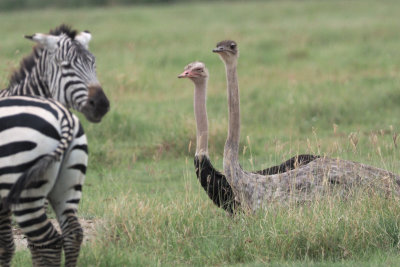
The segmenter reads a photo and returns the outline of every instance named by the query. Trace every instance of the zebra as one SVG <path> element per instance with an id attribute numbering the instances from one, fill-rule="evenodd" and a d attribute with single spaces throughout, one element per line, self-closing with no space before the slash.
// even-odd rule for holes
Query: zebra
<path id="1" fill-rule="evenodd" d="M 84 31 L 78 34 L 76 30 L 72 30 L 69 26 L 63 24 L 58 27 L 50 31 L 49 34 L 37 33 L 24 37 L 38 43 L 33 49 L 32 53 L 23 59 L 18 70 L 16 70 L 10 78 L 9 85 L 6 89 L 0 91 L 0 98 L 12 95 L 35 95 L 54 99 L 58 101 L 68 108 L 74 109 L 82 113 L 91 122 L 100 122 L 102 118 L 109 110 L 110 104 L 97 78 L 96 71 L 95 58 L 92 53 L 88 50 L 88 46 L 91 39 L 91 35 L 88 31 Z"/>
<path id="2" fill-rule="evenodd" d="M 0 99 L 0 198 L 0 265 L 9 266 L 15 250 L 13 239 L 11 223 L 11 215 L 13 214 L 23 233 L 27 236 L 28 244 L 32 257 L 33 266 L 60 266 L 62 248 L 65 255 L 65 266 L 76 266 L 78 256 L 83 237 L 83 231 L 76 214 L 81 196 L 82 187 L 85 177 L 88 155 L 87 141 L 82 127 L 77 117 L 61 104 L 53 100 L 32 96 L 12 96 Z M 59 234 L 47 217 L 44 208 L 44 202 L 47 197 L 54 210 L 63 235 Z"/>

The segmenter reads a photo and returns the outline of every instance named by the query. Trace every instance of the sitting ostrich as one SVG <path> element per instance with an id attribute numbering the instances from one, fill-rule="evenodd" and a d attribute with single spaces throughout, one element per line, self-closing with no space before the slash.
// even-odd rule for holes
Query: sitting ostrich
<path id="1" fill-rule="evenodd" d="M 316 157 L 298 168 L 277 174 L 264 174 L 248 172 L 242 169 L 239 163 L 240 115 L 239 92 L 237 73 L 237 66 L 239 53 L 236 41 L 226 40 L 218 43 L 213 52 L 218 54 L 225 65 L 227 81 L 228 105 L 228 134 L 224 149 L 223 165 L 225 177 L 232 188 L 234 195 L 246 210 L 253 211 L 263 207 L 267 207 L 270 202 L 275 201 L 282 203 L 290 199 L 301 202 L 315 198 L 315 196 L 327 194 L 333 188 L 339 189 L 343 196 L 350 193 L 349 187 L 364 185 L 377 185 L 377 189 L 389 190 L 387 182 L 391 182 L 395 193 L 399 194 L 400 177 L 388 171 L 359 163 L 338 159 L 323 157 Z"/>
<path id="2" fill-rule="evenodd" d="M 236 200 L 231 187 L 228 182 L 224 174 L 214 168 L 210 160 L 208 153 L 208 120 L 206 106 L 206 96 L 209 73 L 203 62 L 194 62 L 187 65 L 182 73 L 177 78 L 188 78 L 192 80 L 195 86 L 194 95 L 194 110 L 197 129 L 196 134 L 196 150 L 194 160 L 196 174 L 203 188 L 207 193 L 210 199 L 218 206 L 230 213 L 234 213 L 235 208 L 241 204 Z M 319 156 L 307 155 L 297 155 L 279 165 L 255 172 L 260 174 L 267 175 L 275 174 L 285 172 L 294 169 L 295 167 L 303 165 L 317 158 Z"/>

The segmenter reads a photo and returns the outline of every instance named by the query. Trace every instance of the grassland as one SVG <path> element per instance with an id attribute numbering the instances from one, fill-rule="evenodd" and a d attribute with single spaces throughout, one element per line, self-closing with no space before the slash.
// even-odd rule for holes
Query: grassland
<path id="1" fill-rule="evenodd" d="M 90 147 L 90 161 L 80 212 L 81 218 L 92 219 L 99 223 L 96 238 L 83 247 L 80 258 L 80 266 L 121 266 L 222 265 L 353 266 L 399 266 L 400 208 L 398 200 L 362 195 L 346 202 L 335 199 L 326 199 L 307 206 L 281 206 L 273 204 L 268 210 L 252 216 L 239 215 L 232 219 L 210 202 L 196 181 L 192 161 L 194 152 L 195 130 L 192 101 L 193 87 L 190 82 L 176 78 L 186 64 L 197 59 L 206 63 L 211 73 L 208 96 L 208 108 L 210 123 L 210 155 L 217 168 L 222 169 L 222 156 L 227 124 L 227 110 L 223 63 L 211 51 L 217 41 L 229 38 L 238 41 L 240 51 L 239 74 L 242 122 L 242 165 L 247 169 L 258 169 L 278 163 L 297 153 L 315 153 L 359 161 L 400 173 L 400 159 L 397 135 L 400 131 L 400 38 L 399 1 L 366 1 L 276 1 L 240 3 L 199 3 L 70 10 L 40 10 L 0 13 L 0 83 L 5 87 L 9 76 L 24 54 L 29 53 L 31 44 L 21 36 L 37 32 L 45 32 L 63 22 L 82 30 L 89 29 L 94 36 L 90 48 L 97 58 L 98 76 L 111 102 L 111 111 L 100 124 L 90 124 L 82 117 Z M 14 261 L 15 266 L 30 265 L 28 251 L 18 251 Z"/>

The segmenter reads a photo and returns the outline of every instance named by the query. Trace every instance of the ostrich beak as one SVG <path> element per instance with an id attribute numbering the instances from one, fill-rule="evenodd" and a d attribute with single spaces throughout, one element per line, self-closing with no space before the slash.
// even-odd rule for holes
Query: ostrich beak
<path id="1" fill-rule="evenodd" d="M 220 46 L 221 47 L 214 48 L 212 51 L 212 52 L 217 53 L 223 52 L 224 50 L 224 48 Z"/>
<path id="2" fill-rule="evenodd" d="M 190 72 L 187 70 L 186 70 L 183 72 L 179 75 L 178 74 L 178 78 L 184 78 L 189 77 Z"/>

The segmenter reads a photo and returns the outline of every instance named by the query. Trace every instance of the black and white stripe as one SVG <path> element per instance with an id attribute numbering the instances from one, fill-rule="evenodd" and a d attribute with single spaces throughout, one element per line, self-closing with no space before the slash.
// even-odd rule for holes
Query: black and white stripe
<path id="1" fill-rule="evenodd" d="M 34 266 L 59 266 L 61 262 L 61 251 L 63 246 L 65 252 L 66 266 L 75 266 L 83 237 L 83 232 L 76 215 L 86 171 L 88 153 L 86 137 L 77 117 L 59 103 L 52 100 L 35 97 L 23 96 L 0 98 L 0 195 L 2 200 L 0 208 L 0 262 L 2 266 L 9 266 L 14 250 L 10 219 L 12 212 L 23 233 L 27 236 Z M 44 204 L 46 197 L 55 211 L 59 223 L 61 227 L 62 235 L 57 232 L 47 217 L 44 208 Z"/>
<path id="2" fill-rule="evenodd" d="M 32 52 L 28 57 L 24 58 L 19 69 L 15 71 L 10 80 L 9 86 L 5 89 L 0 91 L 0 98 L 12 95 L 35 95 L 54 99 L 58 101 L 68 108 L 72 108 L 83 113 L 89 121 L 95 122 L 99 122 L 109 109 L 109 102 L 102 89 L 96 75 L 95 57 L 88 49 L 88 45 L 91 38 L 91 34 L 87 32 L 78 33 L 66 25 L 62 25 L 46 34 L 37 33 L 31 36 L 25 37 L 37 43 Z"/>

